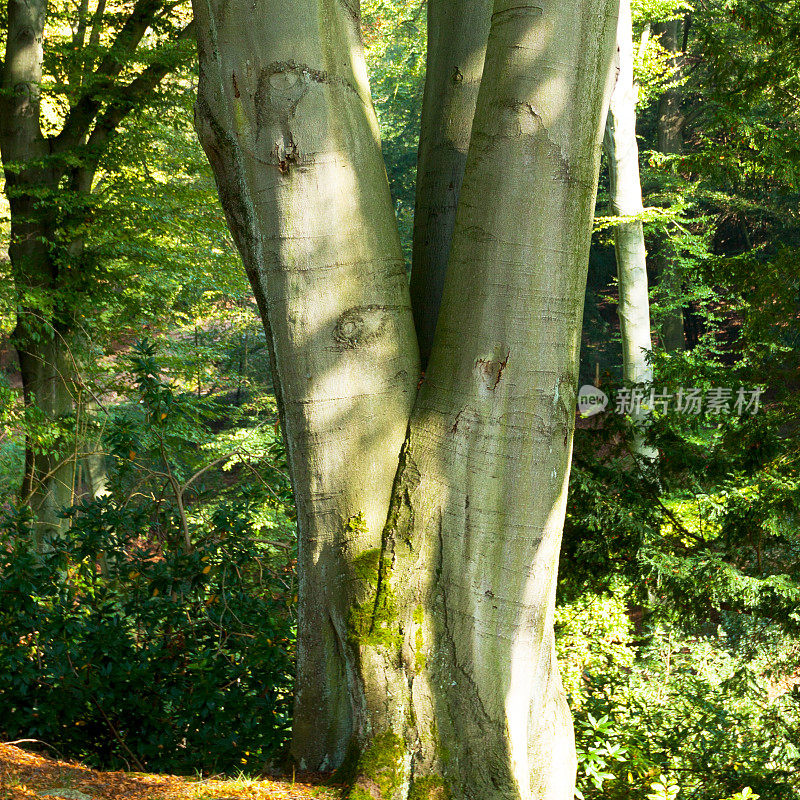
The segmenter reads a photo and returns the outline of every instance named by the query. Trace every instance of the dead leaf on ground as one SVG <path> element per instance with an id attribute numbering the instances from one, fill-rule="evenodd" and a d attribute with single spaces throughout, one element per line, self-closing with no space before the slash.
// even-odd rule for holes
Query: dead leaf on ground
<path id="1" fill-rule="evenodd" d="M 27 800 L 49 796 L 55 798 L 59 796 L 80 798 L 82 793 L 94 800 L 309 800 L 321 798 L 338 800 L 340 794 L 330 787 L 284 780 L 216 779 L 200 780 L 184 777 L 154 774 L 96 771 L 75 762 L 60 761 L 29 752 L 13 746 L 0 743 L 0 800 Z"/>

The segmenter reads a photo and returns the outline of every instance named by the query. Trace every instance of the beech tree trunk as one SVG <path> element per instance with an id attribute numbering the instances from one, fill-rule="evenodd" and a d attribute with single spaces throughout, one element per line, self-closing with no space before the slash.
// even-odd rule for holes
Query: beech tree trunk
<path id="1" fill-rule="evenodd" d="M 493 0 L 428 0 L 428 35 L 426 76 L 418 155 L 414 229 L 413 259 L 410 292 L 423 370 L 430 356 L 443 289 L 454 225 L 484 61 Z"/>
<path id="2" fill-rule="evenodd" d="M 683 151 L 683 138 L 684 116 L 682 108 L 682 94 L 680 85 L 672 85 L 667 88 L 659 99 L 658 114 L 658 150 L 666 155 L 680 155 Z M 656 24 L 654 31 L 659 37 L 662 45 L 672 56 L 673 79 L 677 84 L 682 78 L 683 45 L 681 37 L 683 27 L 679 18 Z M 660 330 L 662 342 L 666 351 L 672 352 L 684 349 L 685 345 L 684 320 L 683 308 L 678 307 L 662 315 Z M 680 283 L 674 259 L 659 254 L 656 261 L 659 280 L 667 289 L 667 295 L 680 293 Z"/>
<path id="3" fill-rule="evenodd" d="M 638 146 L 636 136 L 636 106 L 638 92 L 633 73 L 633 45 L 630 0 L 621 0 L 617 32 L 617 75 L 610 101 L 604 139 L 604 148 L 608 158 L 612 209 L 616 216 L 634 217 L 644 212 L 640 179 Z M 615 248 L 619 289 L 619 314 L 622 340 L 623 370 L 624 379 L 635 383 L 652 381 L 652 371 L 645 358 L 645 352 L 652 350 L 646 253 L 643 226 L 641 220 L 629 220 L 615 224 Z"/>
<path id="4" fill-rule="evenodd" d="M 258 298 L 272 350 L 300 528 L 300 605 L 298 690 L 293 751 L 305 768 L 335 767 L 350 749 L 354 800 L 442 797 L 446 788 L 457 798 L 572 800 L 575 775 L 573 728 L 555 661 L 553 619 L 558 553 L 565 509 L 573 431 L 582 309 L 601 140 L 610 89 L 616 2 L 579 0 L 524 6 L 504 0 L 494 2 L 486 56 L 431 360 L 411 413 L 419 371 L 409 298 L 361 55 L 356 14 L 341 0 L 270 3 L 255 16 L 247 3 L 195 0 L 202 70 L 197 103 L 197 128 L 216 175 L 223 206 Z"/>
<path id="5" fill-rule="evenodd" d="M 621 0 L 617 31 L 616 79 L 610 101 L 604 137 L 604 147 L 608 160 L 611 203 L 615 216 L 634 217 L 643 213 L 643 208 L 636 129 L 636 106 L 638 92 L 633 73 L 633 41 L 630 0 Z M 624 380 L 633 383 L 652 383 L 653 374 L 645 355 L 652 349 L 650 311 L 645 239 L 641 220 L 631 219 L 615 224 L 615 248 L 619 294 L 618 312 L 621 332 Z M 638 438 L 634 443 L 636 453 L 652 460 L 658 453 Z M 641 422 L 646 415 L 646 410 L 634 421 Z"/>
<path id="6" fill-rule="evenodd" d="M 339 0 L 270 2 L 255 15 L 248 3 L 195 0 L 201 70 L 196 111 L 197 131 L 214 170 L 222 203 L 258 301 L 269 343 L 298 514 L 299 559 L 298 675 L 292 752 L 301 768 L 322 771 L 340 766 L 352 741 L 366 737 L 364 687 L 359 674 L 359 655 L 347 629 L 361 562 L 379 547 L 397 463 L 420 371 L 404 265 L 362 53 L 357 7 Z"/>
<path id="7" fill-rule="evenodd" d="M 389 680 L 387 685 L 409 685 L 408 709 L 397 708 L 391 721 L 406 754 L 404 780 L 427 786 L 439 775 L 458 797 L 571 799 L 574 790 L 575 760 L 572 726 L 554 656 L 553 619 L 557 565 L 569 474 L 583 300 L 603 125 L 606 109 L 617 4 L 572 2 L 532 7 L 496 0 L 432 358 L 411 421 L 384 539 L 377 610 L 388 609 L 390 592 L 396 597 L 399 619 L 394 623 L 404 680 Z M 391 643 L 366 645 L 383 652 L 385 675 L 398 660 Z M 384 622 L 376 615 L 372 631 Z"/>

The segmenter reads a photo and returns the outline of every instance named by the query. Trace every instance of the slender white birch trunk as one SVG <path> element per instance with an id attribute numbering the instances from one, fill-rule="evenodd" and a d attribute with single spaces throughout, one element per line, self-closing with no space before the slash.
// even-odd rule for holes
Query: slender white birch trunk
<path id="1" fill-rule="evenodd" d="M 419 363 L 403 261 L 362 54 L 357 5 L 343 0 L 265 1 L 255 10 L 249 2 L 195 0 L 201 71 L 196 113 L 197 130 L 214 170 L 225 213 L 248 272 L 267 331 L 298 513 L 300 587 L 293 755 L 302 769 L 325 770 L 340 765 L 352 741 L 364 738 L 366 699 L 357 653 L 348 633 L 348 617 L 354 589 L 360 578 L 353 566 L 363 554 L 379 546 L 398 458 L 419 377 Z"/>
<path id="2" fill-rule="evenodd" d="M 636 134 L 636 106 L 638 91 L 633 72 L 633 39 L 630 0 L 621 0 L 618 21 L 616 79 L 609 106 L 603 145 L 608 158 L 611 203 L 614 214 L 621 217 L 634 217 L 643 213 L 643 205 Z M 614 228 L 619 298 L 618 311 L 621 333 L 624 380 L 634 383 L 651 383 L 653 375 L 645 354 L 652 350 L 650 310 L 645 239 L 641 220 L 631 219 L 616 224 Z M 640 436 L 634 442 L 635 452 L 648 459 L 654 459 L 658 452 L 643 444 Z M 635 415 L 635 422 L 640 423 L 648 416 L 646 411 Z"/>

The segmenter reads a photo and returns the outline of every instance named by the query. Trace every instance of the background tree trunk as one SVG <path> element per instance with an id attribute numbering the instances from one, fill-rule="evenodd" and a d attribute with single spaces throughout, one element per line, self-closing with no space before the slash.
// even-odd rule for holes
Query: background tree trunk
<path id="1" fill-rule="evenodd" d="M 617 33 L 617 75 L 610 101 L 603 145 L 608 158 L 612 210 L 615 215 L 633 217 L 643 213 L 643 209 L 636 130 L 636 106 L 638 89 L 634 82 L 632 26 L 629 0 L 621 0 Z M 652 371 L 644 356 L 644 352 L 652 350 L 645 240 L 641 220 L 630 220 L 615 225 L 615 248 L 619 289 L 619 312 L 622 341 L 624 379 L 635 383 L 652 381 Z"/>
<path id="2" fill-rule="evenodd" d="M 292 751 L 301 768 L 323 771 L 340 765 L 353 738 L 365 738 L 367 696 L 348 624 L 351 602 L 363 570 L 379 547 L 397 463 L 419 377 L 419 362 L 403 260 L 362 53 L 357 3 L 334 0 L 281 3 L 271 0 L 254 15 L 250 4 L 195 0 L 201 68 L 196 113 L 198 134 L 213 167 L 226 216 L 247 269 L 266 328 L 298 514 L 300 591 L 297 650 L 297 690 Z"/>
<path id="3" fill-rule="evenodd" d="M 617 31 L 617 75 L 609 106 L 604 139 L 604 148 L 608 157 L 610 192 L 613 213 L 617 216 L 632 217 L 643 213 L 643 208 L 636 129 L 636 107 L 638 88 L 634 82 L 632 24 L 629 0 L 621 0 Z M 651 383 L 653 375 L 645 356 L 652 348 L 649 295 L 644 232 L 641 220 L 628 220 L 615 225 L 615 248 L 619 294 L 618 312 L 621 332 L 624 380 L 634 383 Z M 658 454 L 637 439 L 634 446 L 639 455 L 652 459 Z"/>
<path id="4" fill-rule="evenodd" d="M 0 95 L 0 146 L 11 213 L 9 256 L 19 299 L 18 322 L 11 339 L 18 353 L 26 406 L 37 405 L 45 420 L 57 420 L 72 411 L 71 372 L 65 352 L 63 337 L 52 322 L 29 305 L 51 288 L 57 271 L 50 252 L 54 222 L 42 209 L 42 198 L 57 189 L 58 175 L 52 163 L 49 143 L 42 134 L 39 120 L 46 4 L 44 0 L 11 0 L 8 6 L 8 32 Z M 57 511 L 71 499 L 72 466 L 53 454 L 38 452 L 29 434 L 21 498 L 30 503 L 37 520 L 37 537 L 43 541 L 50 534 L 62 530 L 65 523 L 58 518 Z M 63 443 L 56 441 L 51 449 L 57 448 Z"/>
<path id="5" fill-rule="evenodd" d="M 84 403 L 83 414 L 85 421 L 83 435 L 86 442 L 86 448 L 82 459 L 88 491 L 92 499 L 99 499 L 109 495 L 109 480 L 107 462 L 108 455 L 105 449 L 104 436 L 105 429 L 108 422 L 108 415 L 95 400 Z"/>
<path id="6" fill-rule="evenodd" d="M 475 109 L 483 68 L 492 7 L 492 0 L 430 0 L 428 4 L 428 41 L 426 75 L 418 156 L 414 230 L 413 265 L 411 275 L 411 298 L 423 369 L 430 356 L 443 289 L 459 194 L 463 178 Z"/>
<path id="7" fill-rule="evenodd" d="M 72 504 L 76 462 L 70 440 L 61 434 L 45 449 L 28 433 L 21 499 L 31 507 L 35 521 L 36 538 L 43 546 L 51 538 L 65 532 L 69 522 L 60 516 L 60 511 Z M 52 425 L 62 425 L 72 414 L 74 406 L 73 399 L 72 365 L 64 352 L 64 345 L 57 334 L 48 339 L 46 329 L 36 338 L 30 337 L 23 343 L 15 336 L 23 384 L 24 403 L 29 410 L 34 408 Z M 32 424 L 37 427 L 45 421 L 33 419 Z"/>
<path id="8" fill-rule="evenodd" d="M 74 412 L 73 389 L 78 379 L 73 335 L 77 289 L 73 283 L 82 272 L 83 239 L 74 228 L 86 224 L 88 199 L 99 160 L 122 119 L 147 96 L 180 61 L 170 47 L 193 32 L 191 23 L 159 50 L 148 53 L 147 64 L 131 81 L 127 73 L 122 84 L 114 85 L 157 15 L 166 9 L 156 0 L 138 0 L 115 34 L 109 47 L 90 76 L 73 69 L 69 75 L 71 103 L 59 135 L 44 137 L 40 125 L 43 46 L 47 16 L 47 0 L 10 0 L 4 65 L 0 82 L 0 144 L 11 216 L 9 255 L 17 298 L 17 323 L 11 340 L 19 355 L 25 402 L 36 424 L 55 422 Z M 66 455 L 63 441 L 55 441 L 44 454 L 32 435 L 28 436 L 21 499 L 30 503 L 41 539 L 48 531 L 61 532 L 66 523 L 57 516 L 61 506 L 72 501 L 76 464 L 82 447 L 70 446 Z M 86 31 L 86 5 L 79 7 L 79 24 L 73 42 L 76 50 L 84 46 Z M 97 8 L 89 45 L 98 48 L 100 27 L 105 24 L 102 2 Z"/>

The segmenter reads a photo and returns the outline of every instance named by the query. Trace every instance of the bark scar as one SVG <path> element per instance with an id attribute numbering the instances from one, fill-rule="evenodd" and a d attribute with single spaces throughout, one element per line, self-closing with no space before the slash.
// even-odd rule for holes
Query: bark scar
<path id="1" fill-rule="evenodd" d="M 530 13 L 535 17 L 539 17 L 543 15 L 543 11 L 542 7 L 534 5 L 518 5 L 493 13 L 490 20 L 493 22 L 498 18 L 500 18 L 506 15 L 512 15 L 516 13 Z"/>
<path id="2" fill-rule="evenodd" d="M 494 391 L 497 387 L 502 377 L 503 372 L 508 363 L 510 356 L 510 350 L 508 350 L 504 359 L 478 359 L 475 365 L 479 372 L 487 389 Z"/>
<path id="3" fill-rule="evenodd" d="M 333 339 L 339 349 L 353 349 L 367 345 L 378 339 L 383 333 L 387 325 L 389 315 L 393 309 L 389 306 L 375 305 L 368 305 L 364 306 L 355 306 L 343 312 L 336 321 L 333 333 Z"/>

